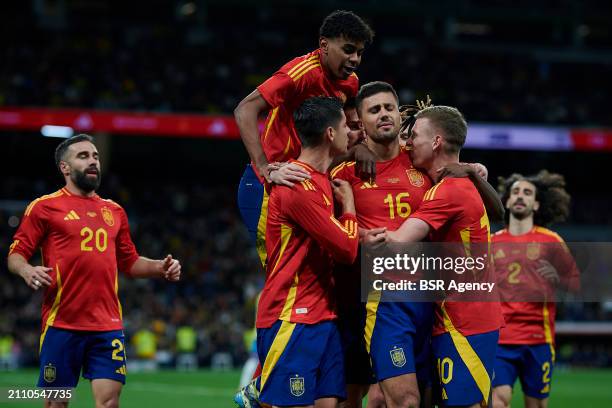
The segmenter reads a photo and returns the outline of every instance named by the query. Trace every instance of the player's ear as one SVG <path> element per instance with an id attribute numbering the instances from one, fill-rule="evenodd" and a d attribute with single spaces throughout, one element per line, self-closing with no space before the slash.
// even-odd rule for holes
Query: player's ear
<path id="1" fill-rule="evenodd" d="M 442 137 L 438 134 L 436 134 L 433 139 L 433 143 L 432 147 L 434 151 L 441 148 L 442 146 Z"/>
<path id="2" fill-rule="evenodd" d="M 540 202 L 536 200 L 535 202 L 534 200 L 533 211 L 538 211 L 538 210 L 540 206 Z"/>
<path id="3" fill-rule="evenodd" d="M 69 175 L 70 173 L 70 166 L 67 162 L 62 160 L 59 164 L 60 172 L 61 170 L 62 175 Z"/>
<path id="4" fill-rule="evenodd" d="M 329 53 L 328 52 L 329 45 L 329 41 L 328 39 L 324 37 L 320 37 L 319 39 L 319 43 L 321 51 L 325 54 Z"/>
<path id="5" fill-rule="evenodd" d="M 335 129 L 332 127 L 330 126 L 326 128 L 325 135 L 325 139 L 332 145 L 335 137 Z"/>

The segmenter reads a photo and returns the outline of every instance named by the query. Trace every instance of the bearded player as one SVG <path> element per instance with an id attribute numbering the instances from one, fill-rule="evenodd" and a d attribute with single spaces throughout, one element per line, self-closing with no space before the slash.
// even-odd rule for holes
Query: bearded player
<path id="1" fill-rule="evenodd" d="M 42 332 L 40 340 L 40 368 L 39 387 L 76 387 L 82 369 L 83 377 L 90 380 L 96 406 L 117 407 L 126 372 L 125 340 L 122 328 L 122 312 L 117 293 L 119 270 L 132 278 L 158 277 L 173 281 L 180 280 L 181 264 L 170 255 L 162 260 L 154 260 L 139 256 L 130 236 L 127 215 L 121 206 L 96 194 L 101 178 L 99 154 L 91 136 L 82 134 L 62 142 L 55 151 L 56 164 L 65 181 L 65 186 L 56 192 L 36 199 L 27 208 L 9 251 L 8 270 L 21 277 L 32 290 L 44 289 L 42 309 Z M 27 262 L 38 247 L 42 250 L 43 266 L 34 266 Z M 46 401 L 45 407 L 66 407 L 68 402 Z"/>
<path id="2" fill-rule="evenodd" d="M 547 408 L 555 359 L 554 338 L 555 307 L 554 290 L 558 285 L 574 291 L 579 285 L 579 271 L 561 236 L 545 227 L 553 223 L 565 220 L 569 214 L 570 195 L 566 192 L 563 176 L 543 170 L 536 175 L 527 177 L 515 173 L 507 179 L 500 179 L 499 189 L 509 214 L 505 228 L 493 236 L 493 252 L 502 300 L 518 300 L 514 302 L 501 302 L 505 325 L 500 331 L 499 347 L 496 360 L 493 396 L 494 408 L 506 408 L 510 406 L 514 384 L 517 378 L 521 381 L 526 408 Z M 526 302 L 540 297 L 541 301 Z"/>

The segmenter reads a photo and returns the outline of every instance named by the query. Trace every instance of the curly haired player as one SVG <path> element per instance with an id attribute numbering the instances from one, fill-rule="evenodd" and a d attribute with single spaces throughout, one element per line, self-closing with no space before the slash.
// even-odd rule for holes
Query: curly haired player
<path id="1" fill-rule="evenodd" d="M 564 221 L 569 215 L 570 195 L 566 192 L 564 179 L 561 175 L 542 170 L 536 175 L 525 177 L 519 174 L 513 174 L 506 179 L 500 178 L 499 190 L 507 209 L 506 227 L 492 237 L 493 251 L 498 278 L 498 287 L 503 300 L 524 300 L 520 302 L 502 302 L 502 310 L 506 324 L 500 331 L 499 345 L 496 359 L 493 398 L 493 407 L 498 408 L 509 407 L 512 395 L 512 389 L 517 377 L 520 379 L 525 398 L 525 408 L 546 407 L 550 391 L 552 373 L 555 359 L 554 338 L 555 303 L 547 300 L 553 297 L 555 286 L 560 285 L 575 289 L 578 284 L 578 271 L 574 261 L 560 236 L 545 227 L 556 222 Z M 524 302 L 535 294 L 539 298 L 543 295 L 542 301 Z"/>

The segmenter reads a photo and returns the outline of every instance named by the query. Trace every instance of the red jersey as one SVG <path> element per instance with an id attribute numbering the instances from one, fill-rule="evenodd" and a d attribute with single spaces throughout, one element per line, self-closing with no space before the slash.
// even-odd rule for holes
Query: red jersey
<path id="1" fill-rule="evenodd" d="M 332 179 L 340 179 L 348 181 L 351 185 L 353 191 L 358 222 L 362 228 L 370 229 L 380 227 L 386 227 L 391 230 L 398 229 L 409 215 L 418 209 L 426 192 L 431 186 L 430 178 L 414 168 L 408 154 L 403 149 L 396 158 L 386 161 L 376 163 L 376 181 L 372 183 L 366 182 L 355 176 L 355 162 L 345 162 L 333 169 L 331 173 Z"/>
<path id="2" fill-rule="evenodd" d="M 318 49 L 308 54 L 295 58 L 283 66 L 271 77 L 256 88 L 271 108 L 266 120 L 260 139 L 265 155 L 269 162 L 279 161 L 284 162 L 298 157 L 301 151 L 301 142 L 295 130 L 293 120 L 293 112 L 306 99 L 317 96 L 330 96 L 337 97 L 344 102 L 349 97 L 355 97 L 358 90 L 359 83 L 356 73 L 351 74 L 346 80 L 332 78 L 325 71 L 321 64 L 320 50 Z"/>
<path id="3" fill-rule="evenodd" d="M 336 315 L 333 299 L 334 283 L 332 272 L 333 260 L 351 264 L 357 256 L 358 236 L 357 220 L 353 214 L 345 214 L 337 220 L 334 216 L 333 195 L 328 175 L 317 171 L 306 164 L 296 161 L 291 161 L 306 168 L 311 174 L 311 179 L 298 183 L 292 187 L 280 186 L 273 186 L 268 203 L 268 215 L 266 229 L 266 246 L 268 257 L 266 280 L 258 306 L 256 328 L 270 327 L 278 320 L 309 324 L 334 319 Z"/>
<path id="4" fill-rule="evenodd" d="M 39 246 L 42 250 L 43 265 L 54 268 L 50 275 L 54 283 L 45 289 L 42 307 L 42 319 L 43 331 L 47 326 L 76 330 L 101 331 L 117 330 L 122 328 L 121 306 L 117 295 L 118 283 L 118 270 L 128 273 L 139 256 L 130 237 L 127 215 L 119 205 L 110 200 L 105 200 L 96 195 L 92 197 L 84 197 L 70 193 L 65 187 L 55 193 L 38 198 L 27 207 L 22 222 L 15 235 L 8 255 L 18 252 L 28 261 Z"/>
<path id="5" fill-rule="evenodd" d="M 546 299 L 551 299 L 551 302 L 501 302 L 502 310 L 506 325 L 500 331 L 499 344 L 553 344 L 556 307 L 554 301 L 554 287 L 536 272 L 542 259 L 546 260 L 554 266 L 560 277 L 560 284 L 566 288 L 577 289 L 579 285 L 579 272 L 574 260 L 562 238 L 554 232 L 542 227 L 536 226 L 526 234 L 515 236 L 510 234 L 507 229 L 497 232 L 493 237 L 493 253 L 499 288 L 502 299 L 529 299 L 530 293 L 542 298 L 542 290 Z"/>
<path id="6" fill-rule="evenodd" d="M 417 210 L 422 201 L 424 195 L 431 186 L 431 181 L 428 176 L 415 169 L 406 151 L 402 149 L 399 155 L 393 159 L 376 163 L 376 181 L 372 183 L 362 181 L 359 177 L 355 176 L 355 162 L 344 162 L 332 170 L 331 175 L 332 179 L 339 179 L 347 181 L 351 184 L 355 201 L 357 220 L 362 228 L 370 229 L 380 227 L 386 227 L 392 230 L 397 229 L 411 213 Z M 358 260 L 348 274 L 344 267 L 336 275 L 336 279 L 342 281 L 337 296 L 338 303 L 342 307 L 358 307 L 360 303 L 360 264 Z"/>
<path id="7" fill-rule="evenodd" d="M 490 229 L 488 217 L 482 200 L 474 184 L 467 178 L 444 178 L 427 192 L 419 209 L 411 216 L 425 221 L 431 227 L 430 240 L 434 242 L 455 242 L 462 243 L 467 248 L 473 243 L 490 243 Z M 432 335 L 437 335 L 450 331 L 453 327 L 465 336 L 484 333 L 499 329 L 503 322 L 499 302 L 461 302 L 445 301 L 439 302 L 435 312 L 436 316 Z M 452 293 L 447 292 L 447 298 L 452 298 Z"/>

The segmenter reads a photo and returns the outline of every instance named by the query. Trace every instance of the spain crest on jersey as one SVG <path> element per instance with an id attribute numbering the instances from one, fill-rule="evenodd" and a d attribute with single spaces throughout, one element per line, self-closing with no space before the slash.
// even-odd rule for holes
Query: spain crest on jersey
<path id="1" fill-rule="evenodd" d="M 397 367 L 403 367 L 406 363 L 406 359 L 405 354 L 403 348 L 394 347 L 391 351 L 390 349 L 390 355 L 393 365 Z"/>
<path id="2" fill-rule="evenodd" d="M 527 244 L 526 253 L 527 258 L 530 260 L 537 260 L 540 256 L 540 247 L 539 243 L 532 242 Z"/>
<path id="3" fill-rule="evenodd" d="M 298 377 L 297 374 L 295 378 L 290 378 L 290 390 L 291 394 L 297 397 L 301 396 L 304 394 L 305 390 L 305 385 L 304 378 L 302 377 Z"/>
<path id="4" fill-rule="evenodd" d="M 413 168 L 406 170 L 407 175 L 411 184 L 416 187 L 422 187 L 424 184 L 424 177 L 422 173 L 417 170 Z"/>
<path id="5" fill-rule="evenodd" d="M 56 378 L 56 367 L 51 364 L 48 364 L 44 366 L 44 370 L 43 374 L 44 380 L 48 383 L 54 382 Z"/>
<path id="6" fill-rule="evenodd" d="M 109 208 L 105 207 L 104 206 L 101 210 L 102 216 L 106 224 L 112 227 L 114 224 L 114 218 L 112 212 Z"/>

